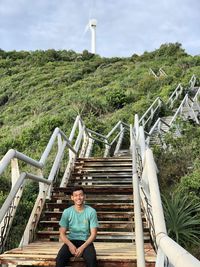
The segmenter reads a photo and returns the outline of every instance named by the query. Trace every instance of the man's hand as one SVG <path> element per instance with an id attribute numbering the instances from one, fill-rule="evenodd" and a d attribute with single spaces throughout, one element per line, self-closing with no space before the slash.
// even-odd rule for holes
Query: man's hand
<path id="1" fill-rule="evenodd" d="M 85 248 L 85 246 L 83 245 L 79 247 L 76 249 L 75 257 L 81 257 Z"/>
<path id="2" fill-rule="evenodd" d="M 60 227 L 59 231 L 60 233 L 60 237 L 63 242 L 68 246 L 70 251 L 72 254 L 73 255 L 77 254 L 76 253 L 77 248 L 76 248 L 72 242 L 66 237 L 66 230 L 68 230 L 64 227 Z"/>
<path id="3" fill-rule="evenodd" d="M 70 251 L 72 255 L 76 256 L 77 250 L 76 245 L 75 247 L 73 243 L 72 243 L 68 245 Z"/>

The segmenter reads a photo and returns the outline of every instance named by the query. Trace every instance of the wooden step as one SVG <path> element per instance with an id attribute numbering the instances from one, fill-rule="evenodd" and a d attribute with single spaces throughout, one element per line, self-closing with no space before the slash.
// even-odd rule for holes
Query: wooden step
<path id="1" fill-rule="evenodd" d="M 120 167 L 106 167 L 108 168 L 97 167 L 91 168 L 93 167 L 76 167 L 75 165 L 74 172 L 75 173 L 79 173 L 79 172 L 87 174 L 92 173 L 112 173 L 117 172 L 118 174 L 123 173 L 130 173 L 131 175 L 132 171 L 132 168 L 124 167 L 118 166 Z"/>
<path id="2" fill-rule="evenodd" d="M 107 210 L 107 211 L 111 210 L 120 211 L 130 211 L 134 209 L 133 203 L 99 203 L 93 203 L 92 207 L 97 211 L 103 210 Z M 70 207 L 63 203 L 46 203 L 46 206 L 49 211 L 51 210 L 58 209 L 62 211 L 67 208 Z"/>
<path id="3" fill-rule="evenodd" d="M 79 172 L 75 172 L 77 173 L 72 173 L 71 175 L 72 179 L 74 177 L 95 177 L 100 179 L 103 178 L 116 178 L 120 179 L 121 177 L 121 179 L 126 178 L 132 178 L 132 172 L 104 172 L 106 173 L 100 172 L 102 173 L 98 172 L 92 172 L 88 173 L 84 172 L 85 173 Z"/>
<path id="4" fill-rule="evenodd" d="M 72 185 L 76 186 L 81 185 L 106 185 L 104 186 L 111 185 L 113 186 L 118 185 L 122 186 L 125 185 L 132 185 L 132 181 L 131 179 L 129 180 L 119 181 L 121 180 L 116 180 L 110 181 L 109 179 L 107 180 L 102 181 L 90 179 L 73 179 L 75 180 L 71 180 L 68 182 L 68 186 L 72 186 Z"/>
<path id="5" fill-rule="evenodd" d="M 108 231 L 99 231 L 98 233 L 95 241 L 97 242 L 98 241 L 111 242 L 115 240 L 117 240 L 123 242 L 131 242 L 135 240 L 135 233 L 131 231 L 130 232 Z M 41 240 L 58 241 L 59 237 L 59 231 L 48 231 L 42 230 L 44 231 L 38 231 L 37 234 L 37 239 Z M 144 242 L 150 242 L 150 236 L 148 232 L 144 232 Z"/>
<path id="6" fill-rule="evenodd" d="M 0 264 L 8 264 L 10 263 L 18 265 L 39 266 L 55 266 L 55 259 L 59 250 L 63 244 L 62 242 L 45 242 L 37 241 L 21 248 L 13 249 L 6 253 L 0 255 Z M 136 267 L 136 260 L 137 258 L 135 245 L 132 243 L 114 242 L 101 243 L 103 242 L 95 242 L 94 245 L 97 253 L 97 257 L 98 267 Z M 145 267 L 154 267 L 155 263 L 156 255 L 151 244 L 148 243 L 144 244 L 145 252 Z M 85 265 L 82 258 L 71 258 L 71 259 L 69 264 L 74 267 L 85 267 Z"/>
<path id="7" fill-rule="evenodd" d="M 88 161 L 79 161 L 81 162 L 76 162 L 75 165 L 77 167 L 83 167 L 81 166 L 88 167 L 106 167 L 104 168 L 109 167 L 119 167 L 119 166 L 123 167 L 127 167 L 127 166 L 131 168 L 132 168 L 132 161 L 125 161 L 119 162 L 113 161 L 115 162 L 107 161 L 109 162 L 105 161 L 106 162 L 98 161 L 90 161 L 92 162 Z"/>
<path id="8" fill-rule="evenodd" d="M 118 220 L 133 220 L 134 218 L 134 214 L 133 210 L 132 212 L 113 211 L 115 212 L 110 211 L 108 212 L 103 211 L 99 212 L 97 210 L 97 216 L 99 220 Z M 57 219 L 60 220 L 62 213 L 62 211 L 45 211 L 44 214 L 45 218 L 51 218 L 53 220 Z"/>
<path id="9" fill-rule="evenodd" d="M 118 176 L 116 177 L 96 177 L 88 176 L 84 177 L 84 176 L 82 177 L 75 177 L 69 180 L 70 183 L 77 182 L 101 182 L 99 183 L 107 182 L 111 184 L 116 183 L 128 183 L 126 182 L 132 183 L 132 177 L 128 176 L 130 177 L 123 177 L 123 178 Z"/>
<path id="10" fill-rule="evenodd" d="M 130 157 L 122 157 L 124 158 L 118 157 L 110 157 L 102 158 L 94 157 L 91 157 L 87 158 L 77 158 L 76 162 L 81 162 L 79 161 L 86 162 L 122 162 L 126 161 L 128 162 L 132 162 L 132 158 Z"/>
<path id="11" fill-rule="evenodd" d="M 112 203 L 117 201 L 119 202 L 124 201 L 124 203 L 132 201 L 133 203 L 133 196 L 132 194 L 128 195 L 102 195 L 95 195 L 89 194 L 91 195 L 86 195 L 86 201 L 89 205 L 89 203 L 99 202 L 99 201 L 103 202 L 107 202 Z M 52 202 L 61 202 L 68 203 L 68 202 L 72 203 L 71 199 L 70 197 L 63 194 L 64 195 L 56 195 L 56 194 L 52 196 L 51 201 Z"/>
<path id="12" fill-rule="evenodd" d="M 117 220 L 119 221 L 99 221 L 99 224 L 98 231 L 101 231 L 107 229 L 118 230 L 120 229 L 121 231 L 134 230 L 135 225 L 133 221 L 121 221 Z M 59 221 L 55 220 L 56 221 L 40 221 L 40 225 L 42 229 L 43 228 L 50 230 L 51 227 L 53 231 L 59 228 Z M 148 231 L 147 227 L 147 224 L 144 224 L 144 231 Z"/>
<path id="13" fill-rule="evenodd" d="M 132 186 L 122 186 L 124 187 L 112 186 L 103 187 L 97 186 L 87 186 L 85 187 L 83 186 L 84 189 L 86 194 L 106 194 L 104 193 L 111 194 L 126 194 L 130 193 L 131 194 L 133 193 L 133 189 Z M 70 194 L 72 189 L 71 188 L 73 187 L 57 187 L 59 188 L 54 188 L 54 192 L 63 192 L 67 194 Z"/>

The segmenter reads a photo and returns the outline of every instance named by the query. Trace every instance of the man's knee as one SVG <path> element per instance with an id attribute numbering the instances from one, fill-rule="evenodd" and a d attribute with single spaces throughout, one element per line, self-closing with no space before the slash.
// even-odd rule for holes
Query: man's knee
<path id="1" fill-rule="evenodd" d="M 88 267 L 96 267 L 96 252 L 93 244 L 91 244 L 84 250 L 83 257 L 85 259 L 87 266 Z"/>
<path id="2" fill-rule="evenodd" d="M 64 244 L 59 251 L 56 258 L 56 267 L 62 267 L 66 266 L 67 262 L 68 262 L 71 255 L 71 253 L 70 253 L 68 248 L 67 245 Z"/>

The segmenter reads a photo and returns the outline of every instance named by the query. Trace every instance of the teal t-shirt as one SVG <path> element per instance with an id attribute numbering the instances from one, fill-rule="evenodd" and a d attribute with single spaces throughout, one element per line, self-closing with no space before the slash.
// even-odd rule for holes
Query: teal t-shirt
<path id="1" fill-rule="evenodd" d="M 83 211 L 79 212 L 75 210 L 74 206 L 72 206 L 64 210 L 60 220 L 59 225 L 68 229 L 69 230 L 68 239 L 71 240 L 83 240 L 83 241 L 87 240 L 90 235 L 90 230 L 91 228 L 95 228 L 99 226 L 97 217 L 96 210 L 91 207 L 87 205 L 85 205 Z"/>

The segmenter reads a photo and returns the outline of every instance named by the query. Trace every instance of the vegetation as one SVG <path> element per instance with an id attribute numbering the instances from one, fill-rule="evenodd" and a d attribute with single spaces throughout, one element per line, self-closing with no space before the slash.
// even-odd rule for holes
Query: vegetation
<path id="1" fill-rule="evenodd" d="M 185 122 L 179 123 L 179 127 L 182 132 L 182 136 L 177 138 L 173 138 L 173 133 L 169 134 L 165 139 L 167 145 L 167 149 L 157 148 L 155 151 L 157 165 L 160 170 L 159 175 L 160 188 L 161 188 L 163 196 L 163 202 L 165 211 L 165 215 L 168 231 L 170 236 L 186 248 L 198 258 L 200 259 L 199 255 L 200 233 L 199 224 L 200 226 L 200 174 L 200 161 L 199 157 L 200 151 L 199 141 L 200 135 L 200 127 Z"/>
<path id="2" fill-rule="evenodd" d="M 191 56 L 186 53 L 179 43 L 174 44 L 164 44 L 158 49 L 152 52 L 146 52 L 140 56 L 135 54 L 128 58 L 104 58 L 90 53 L 86 50 L 79 54 L 69 50 L 56 51 L 52 49 L 45 51 L 35 51 L 31 52 L 23 51 L 18 52 L 14 51 L 7 52 L 0 49 L 0 158 L 12 147 L 34 158 L 39 159 L 55 127 L 61 128 L 68 136 L 76 115 L 80 114 L 87 126 L 92 129 L 106 134 L 119 119 L 129 123 L 133 123 L 135 112 L 141 116 L 158 95 L 165 101 L 180 81 L 187 90 L 188 82 L 193 73 L 200 78 L 200 56 Z M 199 174 L 200 166 L 198 157 L 199 153 L 199 128 L 190 126 L 184 126 L 185 134 L 180 138 L 175 140 L 169 136 L 167 140 L 169 147 L 166 151 L 156 150 L 158 168 L 162 170 L 159 177 L 161 188 L 165 195 L 178 190 L 189 196 L 192 201 L 199 202 Z M 6 174 L 0 177 L 0 205 L 2 204 L 11 187 L 10 177 Z M 29 191 L 22 204 L 21 208 L 27 207 L 31 208 L 33 199 L 27 196 L 34 196 L 36 190 L 30 186 L 27 190 Z M 149 68 L 153 69 L 156 74 L 161 66 L 168 75 L 156 79 L 149 74 Z M 22 216 L 26 217 L 28 215 L 20 214 Z"/>
<path id="3" fill-rule="evenodd" d="M 181 192 L 176 192 L 169 198 L 163 197 L 164 202 L 165 214 L 166 223 L 169 235 L 177 242 L 185 248 L 190 249 L 190 245 L 199 245 L 200 241 L 200 202 L 196 203 L 194 199 L 192 201 L 187 195 L 183 196 Z"/>

